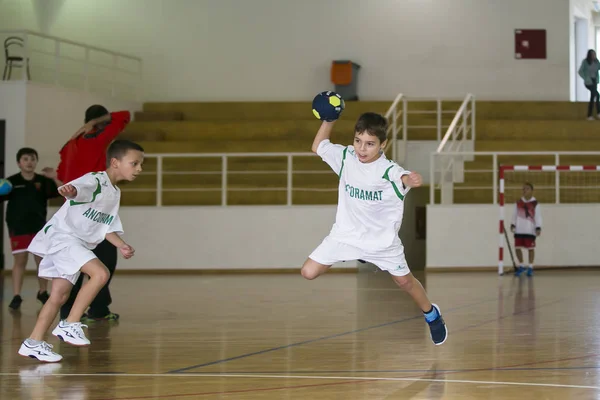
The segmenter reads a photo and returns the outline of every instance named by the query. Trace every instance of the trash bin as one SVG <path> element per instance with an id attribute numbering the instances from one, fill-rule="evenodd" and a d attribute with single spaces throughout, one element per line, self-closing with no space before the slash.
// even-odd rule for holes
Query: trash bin
<path id="1" fill-rule="evenodd" d="M 349 60 L 336 60 L 332 62 L 331 73 L 331 79 L 335 86 L 335 92 L 341 95 L 345 101 L 354 101 L 358 100 L 357 87 L 357 74 L 361 66 Z"/>

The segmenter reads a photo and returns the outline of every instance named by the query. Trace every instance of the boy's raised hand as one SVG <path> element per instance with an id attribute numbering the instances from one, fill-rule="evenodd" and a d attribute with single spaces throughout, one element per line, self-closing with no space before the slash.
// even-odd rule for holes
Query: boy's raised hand
<path id="1" fill-rule="evenodd" d="M 68 199 L 70 199 L 74 198 L 77 194 L 77 189 L 73 186 L 69 184 L 68 184 L 58 188 L 58 193 L 62 196 Z"/>
<path id="2" fill-rule="evenodd" d="M 90 132 L 94 129 L 94 122 L 93 120 L 86 123 L 72 135 L 71 139 L 73 139 L 77 137 L 82 134 L 86 134 Z"/>

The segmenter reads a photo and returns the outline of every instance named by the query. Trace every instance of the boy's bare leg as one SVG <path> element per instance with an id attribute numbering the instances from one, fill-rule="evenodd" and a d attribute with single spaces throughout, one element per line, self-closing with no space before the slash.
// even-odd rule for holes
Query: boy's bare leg
<path id="1" fill-rule="evenodd" d="M 534 264 L 535 254 L 535 250 L 533 249 L 529 249 L 529 264 L 532 265 Z"/>
<path id="2" fill-rule="evenodd" d="M 42 293 L 47 291 L 48 287 L 48 280 L 43 278 L 38 278 L 39 289 L 39 293 Z M 34 255 L 34 259 L 36 264 L 37 269 L 39 272 L 39 266 L 42 259 L 42 258 L 36 255 Z"/>
<path id="3" fill-rule="evenodd" d="M 77 296 L 69 314 L 66 320 L 69 323 L 80 322 L 82 316 L 98 293 L 107 282 L 110 276 L 108 269 L 96 257 L 88 262 L 81 268 L 81 272 L 86 274 L 90 277 L 87 282 L 83 284 Z"/>
<path id="4" fill-rule="evenodd" d="M 44 336 L 56 317 L 62 304 L 66 301 L 73 285 L 67 280 L 59 278 L 55 278 L 52 285 L 50 297 L 41 310 L 30 338 L 35 340 L 42 341 L 44 340 Z"/>
<path id="5" fill-rule="evenodd" d="M 301 273 L 304 278 L 310 280 L 316 279 L 319 276 L 325 273 L 332 265 L 325 265 L 318 263 L 312 259 L 308 258 L 303 265 L 301 269 Z"/>
<path id="6" fill-rule="evenodd" d="M 519 265 L 523 265 L 523 256 L 521 247 L 514 250 L 516 251 L 515 252 L 519 263 Z"/>
<path id="7" fill-rule="evenodd" d="M 419 281 L 411 273 L 404 276 L 396 276 L 392 275 L 393 280 L 399 287 L 410 295 L 423 312 L 426 321 L 429 326 L 431 338 L 435 345 L 440 345 L 444 343 L 448 336 L 447 328 L 438 306 L 434 306 L 429 300 L 425 290 Z"/>
<path id="8" fill-rule="evenodd" d="M 13 296 L 20 295 L 23 284 L 25 270 L 28 259 L 28 252 L 21 252 L 13 255 L 14 259 L 14 263 L 12 271 Z"/>
<path id="9" fill-rule="evenodd" d="M 395 282 L 400 288 L 408 293 L 413 299 L 423 312 L 429 312 L 432 308 L 432 304 L 429 300 L 425 291 L 419 280 L 414 277 L 412 273 L 410 273 L 404 276 L 391 276 Z"/>

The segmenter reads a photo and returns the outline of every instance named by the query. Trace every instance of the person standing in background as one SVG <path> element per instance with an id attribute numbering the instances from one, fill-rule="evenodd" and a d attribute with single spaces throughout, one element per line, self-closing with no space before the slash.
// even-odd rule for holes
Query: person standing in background
<path id="1" fill-rule="evenodd" d="M 111 142 L 123 131 L 130 121 L 132 115 L 127 111 L 109 113 L 103 105 L 92 105 L 85 111 L 85 123 L 60 150 L 60 161 L 57 171 L 58 179 L 64 182 L 69 182 L 91 172 L 102 171 L 106 169 L 106 152 Z M 109 270 L 110 276 L 108 281 L 92 302 L 87 312 L 81 320 L 118 320 L 119 315 L 111 312 L 109 307 L 112 302 L 109 286 L 117 264 L 117 250 L 115 246 L 105 239 L 93 251 L 96 256 Z M 75 284 L 66 303 L 60 309 L 60 320 L 65 319 L 69 314 L 83 281 L 83 275 L 81 275 Z"/>
<path id="2" fill-rule="evenodd" d="M 583 60 L 578 71 L 579 76 L 583 79 L 586 87 L 590 92 L 590 100 L 588 106 L 588 120 L 594 120 L 593 111 L 594 103 L 596 103 L 596 112 L 598 117 L 600 118 L 600 95 L 597 88 L 599 81 L 599 77 L 600 63 L 597 58 L 594 50 L 590 49 L 587 54 L 587 58 Z"/>
<path id="3" fill-rule="evenodd" d="M 44 168 L 41 175 L 35 172 L 38 162 L 38 152 L 32 148 L 24 147 L 17 152 L 16 159 L 20 172 L 7 178 L 12 185 L 12 191 L 6 195 L 0 196 L 0 202 L 7 201 L 6 219 L 14 261 L 12 275 L 13 292 L 14 296 L 9 305 L 10 309 L 15 310 L 19 309 L 23 300 L 21 294 L 25 272 L 29 256 L 28 247 L 36 234 L 42 229 L 46 222 L 48 199 L 59 197 L 58 188 L 62 183 L 57 179 L 55 171 L 50 168 Z M 39 278 L 39 290 L 36 298 L 44 305 L 49 297 L 47 290 L 47 280 Z M 35 263 L 39 269 L 40 257 L 34 255 Z"/>

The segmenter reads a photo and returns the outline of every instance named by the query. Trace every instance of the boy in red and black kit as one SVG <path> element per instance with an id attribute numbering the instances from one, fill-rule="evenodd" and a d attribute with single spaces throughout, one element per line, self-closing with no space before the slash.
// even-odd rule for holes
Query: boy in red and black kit
<path id="1" fill-rule="evenodd" d="M 23 284 L 23 279 L 28 259 L 28 247 L 36 233 L 43 228 L 47 220 L 47 205 L 48 199 L 60 196 L 57 189 L 62 183 L 56 179 L 56 174 L 52 168 L 43 168 L 43 175 L 35 173 L 38 160 L 38 154 L 36 150 L 31 148 L 22 148 L 17 153 L 16 159 L 20 172 L 7 178 L 12 183 L 12 189 L 10 193 L 0 197 L 0 201 L 8 201 L 6 213 L 6 221 L 9 233 L 14 261 L 12 272 L 12 279 L 14 296 L 8 307 L 14 310 L 19 309 L 23 300 L 21 296 L 21 291 Z M 48 300 L 49 296 L 47 292 L 47 280 L 40 278 L 37 299 L 43 304 Z M 37 266 L 42 261 L 38 256 L 34 256 Z"/>
<path id="2" fill-rule="evenodd" d="M 58 178 L 64 182 L 69 182 L 91 172 L 102 171 L 106 169 L 106 152 L 110 144 L 125 128 L 130 121 L 130 112 L 124 111 L 109 113 L 107 109 L 100 105 L 93 105 L 86 109 L 84 126 L 77 131 L 63 147 L 60 152 L 61 159 L 57 170 Z M 111 312 L 109 306 L 112 301 L 109 286 L 117 264 L 117 248 L 104 239 L 93 252 L 100 261 L 106 266 L 110 273 L 110 278 L 92 302 L 86 314 L 81 320 L 118 320 L 119 315 Z M 60 320 L 65 319 L 69 314 L 83 281 L 83 275 L 81 275 L 71 291 L 69 298 L 60 311 Z"/>

